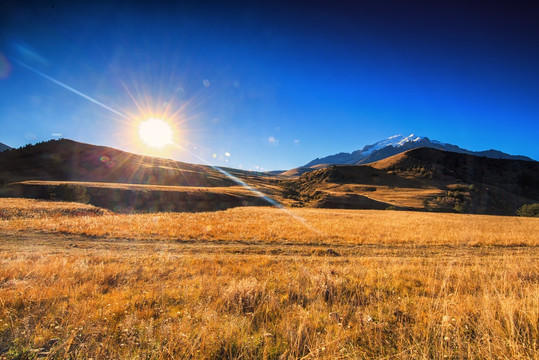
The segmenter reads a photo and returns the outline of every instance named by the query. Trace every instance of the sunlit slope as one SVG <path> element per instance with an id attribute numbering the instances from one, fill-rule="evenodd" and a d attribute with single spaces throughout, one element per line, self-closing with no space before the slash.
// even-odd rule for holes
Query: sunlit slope
<path id="1" fill-rule="evenodd" d="M 210 166 L 189 164 L 166 159 L 138 155 L 111 148 L 80 143 L 69 140 L 57 140 L 25 147 L 0 154 L 0 193 L 4 196 L 83 201 L 116 211 L 213 211 L 239 206 L 255 206 L 268 204 L 261 194 L 241 185 L 236 177 L 240 177 L 245 181 L 271 195 L 279 194 L 279 190 L 271 176 L 263 176 L 246 171 L 231 169 L 217 169 Z M 61 184 L 83 188 L 83 196 L 78 197 L 66 196 L 59 196 L 56 187 Z"/>
<path id="2" fill-rule="evenodd" d="M 0 198 L 0 220 L 30 219 L 47 218 L 53 218 L 77 216 L 97 216 L 110 213 L 106 210 L 95 206 L 70 202 L 43 201 L 41 200 L 14 198 Z"/>
<path id="3" fill-rule="evenodd" d="M 316 170 L 325 168 L 331 166 L 331 164 L 319 164 L 308 167 L 300 167 L 294 168 L 284 172 L 280 173 L 280 175 L 287 177 L 293 177 L 302 175 L 302 174 Z"/>

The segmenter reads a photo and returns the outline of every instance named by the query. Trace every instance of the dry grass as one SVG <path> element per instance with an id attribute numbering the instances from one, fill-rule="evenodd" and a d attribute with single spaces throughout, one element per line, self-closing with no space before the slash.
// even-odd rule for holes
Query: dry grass
<path id="1" fill-rule="evenodd" d="M 35 248 L 28 245 L 3 252 L 0 261 L 1 297 L 0 326 L 0 348 L 6 358 L 29 357 L 34 351 L 50 357 L 97 358 L 380 358 L 388 356 L 410 359 L 477 358 L 533 358 L 537 356 L 538 323 L 539 319 L 538 258 L 536 251 L 517 254 L 501 251 L 496 257 L 466 256 L 444 258 L 432 257 L 351 257 L 330 259 L 322 257 L 276 257 L 264 255 L 186 255 L 169 250 L 142 252 L 125 249 L 90 251 L 57 247 Z"/>
<path id="2" fill-rule="evenodd" d="M 437 196 L 443 194 L 442 190 L 434 188 L 404 188 L 396 190 L 389 187 L 379 187 L 375 192 L 362 194 L 361 195 L 367 196 L 374 200 L 385 202 L 395 206 L 409 208 L 424 209 L 424 199 L 429 199 Z"/>
<path id="3" fill-rule="evenodd" d="M 537 233 L 539 222 L 535 219 L 400 212 L 305 210 L 293 211 L 321 233 L 314 232 L 282 210 L 253 208 L 194 214 L 115 215 L 45 218 L 1 221 L 0 234 L 0 359 L 53 358 L 177 359 L 181 358 L 356 359 L 539 359 L 539 257 Z M 521 246 L 474 247 L 469 244 L 512 245 L 525 244 Z M 177 239 L 208 240 L 189 243 L 160 240 Z M 336 251 L 310 251 L 324 248 L 321 244 L 330 244 Z M 50 232 L 65 232 L 71 234 L 31 233 L 28 229 Z M 256 254 L 265 249 L 276 250 L 275 255 Z M 107 238 L 77 237 L 85 233 Z M 151 241 L 124 241 L 123 237 Z"/>
<path id="4" fill-rule="evenodd" d="M 397 188 L 390 186 L 381 185 L 351 184 L 333 184 L 319 187 L 322 191 L 337 197 L 352 193 L 367 197 L 370 199 L 386 203 L 392 206 L 405 208 L 424 209 L 424 199 L 431 199 L 444 193 L 442 186 L 438 187 L 431 187 L 427 186 L 411 188 L 401 186 Z"/>
<path id="5" fill-rule="evenodd" d="M 0 220 L 31 219 L 45 218 L 49 221 L 53 221 L 52 219 L 60 217 L 81 216 L 97 216 L 111 213 L 109 211 L 89 205 L 84 204 L 48 201 L 44 201 L 28 199 L 10 198 L 0 198 Z"/>
<path id="6" fill-rule="evenodd" d="M 539 246 L 539 219 L 495 216 L 426 213 L 395 211 L 295 209 L 285 210 L 273 208 L 243 207 L 216 212 L 198 213 L 168 213 L 129 215 L 114 214 L 97 217 L 79 217 L 24 219 L 0 222 L 0 231 L 30 230 L 115 238 L 196 241 L 232 241 L 282 243 L 366 244 L 412 245 L 475 245 L 526 245 Z M 0 209 L 6 200 L 0 198 Z"/>
<path id="7" fill-rule="evenodd" d="M 197 193 L 206 193 L 210 192 L 215 193 L 219 193 L 245 195 L 251 195 L 250 191 L 241 186 L 211 187 L 183 186 L 152 185 L 142 184 L 117 183 L 99 182 L 69 181 L 52 181 L 31 180 L 14 183 L 14 184 L 29 185 L 55 186 L 63 184 L 76 185 L 88 188 L 98 188 L 113 189 L 128 190 L 151 191 L 167 191 L 174 192 Z"/>

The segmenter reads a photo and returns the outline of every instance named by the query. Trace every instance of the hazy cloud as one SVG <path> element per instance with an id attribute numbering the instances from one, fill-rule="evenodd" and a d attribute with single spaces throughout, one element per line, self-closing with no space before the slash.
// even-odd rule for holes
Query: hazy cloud
<path id="1" fill-rule="evenodd" d="M 279 140 L 274 137 L 275 136 L 270 136 L 268 139 L 268 143 L 271 145 L 277 145 L 279 144 Z"/>

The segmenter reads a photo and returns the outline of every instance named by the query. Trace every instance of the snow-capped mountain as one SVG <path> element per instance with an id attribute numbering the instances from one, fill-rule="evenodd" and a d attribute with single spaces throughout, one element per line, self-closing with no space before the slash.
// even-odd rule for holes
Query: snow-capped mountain
<path id="1" fill-rule="evenodd" d="M 412 134 L 408 136 L 398 135 L 394 135 L 386 139 L 380 141 L 372 145 L 368 145 L 363 148 L 362 154 L 366 156 L 370 155 L 374 151 L 382 149 L 388 146 L 392 146 L 396 148 L 401 147 L 410 142 L 415 143 L 425 138 L 423 137 Z M 434 141 L 435 144 L 440 142 Z"/>
<path id="2" fill-rule="evenodd" d="M 460 148 L 455 145 L 444 143 L 424 137 L 412 134 L 408 136 L 396 135 L 364 147 L 351 153 L 340 153 L 321 158 L 318 158 L 303 166 L 309 167 L 321 164 L 365 164 L 380 160 L 414 148 L 427 147 L 448 151 L 492 158 L 534 161 L 530 158 L 525 156 L 517 156 L 511 155 L 495 150 L 491 150 L 476 152 Z"/>

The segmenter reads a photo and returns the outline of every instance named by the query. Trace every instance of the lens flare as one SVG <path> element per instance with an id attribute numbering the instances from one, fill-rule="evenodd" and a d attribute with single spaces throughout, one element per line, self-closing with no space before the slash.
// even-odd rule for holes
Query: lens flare
<path id="1" fill-rule="evenodd" d="M 293 213 L 287 209 L 281 204 L 265 194 L 249 185 L 242 180 L 223 169 L 213 165 L 189 150 L 174 142 L 174 133 L 169 123 L 157 117 L 151 117 L 151 114 L 155 114 L 150 105 L 137 100 L 137 98 L 125 83 L 120 79 L 121 83 L 128 94 L 137 106 L 139 114 L 122 113 L 75 89 L 68 85 L 61 82 L 22 62 L 10 58 L 11 61 L 44 78 L 56 84 L 117 115 L 127 121 L 128 124 L 137 124 L 132 119 L 141 119 L 140 114 L 146 114 L 141 118 L 148 118 L 138 124 L 138 134 L 140 139 L 147 145 L 157 149 L 161 149 L 167 145 L 171 145 L 188 152 L 197 159 L 221 173 L 239 185 L 260 197 L 273 206 L 280 209 L 296 220 L 302 223 L 308 229 L 320 235 L 320 232 L 301 217 Z M 173 105 L 168 101 L 164 103 L 166 109 L 158 116 L 167 119 L 176 119 L 187 104 L 172 112 Z M 9 75 L 10 64 L 6 65 L 4 58 L 0 58 L 0 77 Z M 116 165 L 112 159 L 105 155 L 98 159 L 108 167 L 113 167 Z M 280 141 L 271 136 L 268 140 L 271 143 L 277 143 Z M 210 87 L 210 80 L 204 80 L 204 86 Z M 231 156 L 229 152 L 225 153 L 226 161 Z M 214 118 L 213 122 L 217 123 L 220 119 Z M 176 92 L 181 90 L 183 93 L 183 88 L 178 88 Z M 215 159 L 218 154 L 213 154 Z M 198 149 L 195 145 L 194 150 Z"/>
<path id="2" fill-rule="evenodd" d="M 156 148 L 161 148 L 173 142 L 172 130 L 168 123 L 163 120 L 155 118 L 150 118 L 140 123 L 138 130 L 138 133 L 142 141 L 147 145 Z"/>
<path id="3" fill-rule="evenodd" d="M 6 57 L 1 53 L 0 54 L 0 79 L 8 78 L 11 72 L 11 65 Z"/>

